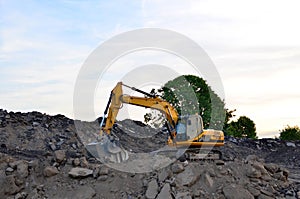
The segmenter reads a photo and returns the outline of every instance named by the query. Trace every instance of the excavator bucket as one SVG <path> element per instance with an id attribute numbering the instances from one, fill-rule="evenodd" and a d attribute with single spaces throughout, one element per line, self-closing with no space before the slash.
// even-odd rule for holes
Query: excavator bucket
<path id="1" fill-rule="evenodd" d="M 117 144 L 116 141 L 111 141 L 108 136 L 103 136 L 100 141 L 89 143 L 86 147 L 87 149 L 91 154 L 93 156 L 102 162 L 116 163 L 120 163 L 125 161 L 128 160 L 129 156 L 127 151 Z"/>

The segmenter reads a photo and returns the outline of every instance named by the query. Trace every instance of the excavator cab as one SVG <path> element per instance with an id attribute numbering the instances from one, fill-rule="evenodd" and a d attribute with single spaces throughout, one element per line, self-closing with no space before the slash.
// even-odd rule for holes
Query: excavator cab
<path id="1" fill-rule="evenodd" d="M 177 131 L 176 140 L 177 142 L 184 141 L 192 140 L 196 137 L 203 132 L 203 125 L 202 118 L 198 115 L 188 115 L 186 116 L 180 116 L 178 122 L 176 126 L 176 133 Z"/>

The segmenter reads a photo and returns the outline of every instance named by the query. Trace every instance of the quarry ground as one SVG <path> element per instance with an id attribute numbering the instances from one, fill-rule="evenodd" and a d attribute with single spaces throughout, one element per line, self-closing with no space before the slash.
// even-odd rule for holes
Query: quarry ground
<path id="1" fill-rule="evenodd" d="M 223 159 L 219 161 L 199 161 L 191 162 L 187 165 L 173 159 L 170 164 L 162 165 L 168 159 L 155 156 L 141 161 L 133 166 L 138 168 L 148 164 L 152 169 L 145 173 L 134 172 L 136 173 L 124 172 L 98 161 L 86 151 L 84 145 L 95 140 L 99 129 L 99 121 L 89 122 L 74 121 L 62 115 L 51 116 L 37 112 L 24 113 L 16 112 L 9 112 L 0 109 L 0 198 L 87 198 L 122 198 L 126 199 L 143 198 L 174 198 L 178 199 L 205 198 L 288 198 L 292 199 L 300 198 L 300 141 L 291 142 L 274 139 L 262 139 L 258 140 L 246 139 L 238 139 L 231 137 L 226 138 L 225 146 L 220 148 L 223 154 Z M 112 132 L 119 137 L 121 145 L 132 153 L 148 153 L 164 146 L 168 134 L 161 130 L 156 130 L 140 122 L 128 120 L 117 122 Z M 162 166 L 154 167 L 161 163 Z"/>

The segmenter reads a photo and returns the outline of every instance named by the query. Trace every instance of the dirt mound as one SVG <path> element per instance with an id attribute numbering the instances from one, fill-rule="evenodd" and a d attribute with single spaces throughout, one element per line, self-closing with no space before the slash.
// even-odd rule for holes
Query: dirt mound
<path id="1" fill-rule="evenodd" d="M 189 162 L 188 166 L 176 161 L 162 168 L 146 173 L 126 173 L 110 168 L 93 158 L 85 149 L 84 145 L 96 139 L 99 128 L 99 121 L 91 122 L 74 121 L 62 115 L 51 116 L 37 112 L 23 113 L 17 113 L 0 110 L 0 198 L 128 198 L 231 198 L 300 198 L 300 181 L 299 177 L 300 169 L 299 154 L 300 142 L 285 142 L 280 140 L 268 139 L 256 140 L 246 139 L 226 138 L 226 144 L 222 149 L 224 160 L 212 162 Z M 128 120 L 118 122 L 114 127 L 113 132 L 119 137 L 122 145 L 129 151 L 137 153 L 148 153 L 164 146 L 167 136 L 164 131 L 154 129 L 140 122 Z M 149 161 L 159 161 L 158 157 Z"/>

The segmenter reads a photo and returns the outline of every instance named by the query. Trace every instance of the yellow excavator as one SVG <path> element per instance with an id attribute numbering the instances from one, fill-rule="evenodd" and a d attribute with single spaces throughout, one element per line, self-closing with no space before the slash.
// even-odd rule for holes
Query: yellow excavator
<path id="1" fill-rule="evenodd" d="M 121 82 L 119 82 L 111 92 L 104 114 L 100 123 L 101 130 L 97 141 L 87 145 L 87 148 L 90 153 L 98 159 L 115 163 L 119 163 L 125 161 L 129 158 L 129 154 L 119 143 L 117 138 L 112 131 L 113 125 L 115 124 L 118 113 L 123 103 L 154 109 L 159 111 L 165 115 L 166 120 L 165 124 L 169 133 L 166 145 L 171 150 L 184 149 L 184 157 L 191 159 L 205 159 L 205 157 L 209 159 L 221 159 L 221 153 L 213 148 L 219 147 L 224 145 L 224 135 L 223 131 L 210 129 L 205 130 L 203 127 L 203 122 L 201 116 L 197 114 L 191 115 L 179 116 L 175 108 L 168 102 L 155 95 L 143 91 L 134 87 L 131 87 Z M 127 87 L 137 92 L 141 93 L 146 97 L 131 96 L 123 94 L 123 86 Z M 201 154 L 199 150 L 209 148 L 209 153 Z M 105 117 L 107 119 L 104 126 Z"/>

